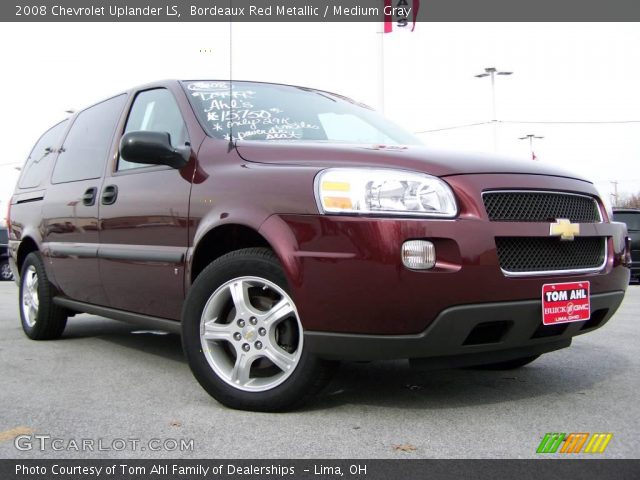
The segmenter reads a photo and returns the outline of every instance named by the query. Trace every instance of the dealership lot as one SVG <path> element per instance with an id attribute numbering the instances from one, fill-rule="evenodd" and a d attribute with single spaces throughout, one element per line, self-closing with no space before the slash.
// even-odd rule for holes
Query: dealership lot
<path id="1" fill-rule="evenodd" d="M 640 458 L 640 403 L 636 389 L 640 382 L 640 285 L 631 285 L 620 311 L 603 329 L 575 339 L 571 348 L 545 355 L 525 369 L 499 372 L 466 370 L 414 371 L 404 361 L 343 365 L 327 389 L 302 410 L 283 414 L 250 413 L 226 409 L 209 397 L 192 376 L 182 355 L 179 336 L 142 332 L 136 327 L 86 314 L 70 320 L 62 341 L 30 342 L 21 332 L 17 309 L 17 287 L 7 281 L 0 284 L 0 458 L 39 458 L 169 457 L 178 458 L 348 458 L 532 457 L 545 432 L 613 432 L 605 458 Z M 19 434 L 30 435 L 32 440 L 21 445 L 24 451 L 17 450 L 12 439 Z M 53 450 L 50 439 L 34 440 L 33 434 L 58 439 Z M 79 452 L 84 439 L 94 447 Z"/>

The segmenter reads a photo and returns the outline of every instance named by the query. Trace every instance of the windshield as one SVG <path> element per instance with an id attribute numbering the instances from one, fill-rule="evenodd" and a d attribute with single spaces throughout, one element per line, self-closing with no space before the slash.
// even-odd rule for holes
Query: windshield
<path id="1" fill-rule="evenodd" d="M 222 139 L 271 141 L 275 140 L 397 145 L 421 143 L 418 139 L 366 106 L 341 96 L 308 88 L 248 82 L 232 82 L 232 89 L 226 81 L 188 81 L 183 83 L 198 117 L 210 136 Z"/>
<path id="2" fill-rule="evenodd" d="M 636 213 L 632 212 L 614 212 L 614 220 L 620 222 L 627 223 L 627 230 L 640 230 L 640 212 Z"/>

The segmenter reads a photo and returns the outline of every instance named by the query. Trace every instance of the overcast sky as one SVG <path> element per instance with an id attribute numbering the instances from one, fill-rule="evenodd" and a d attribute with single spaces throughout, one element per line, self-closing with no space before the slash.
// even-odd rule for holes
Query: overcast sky
<path id="1" fill-rule="evenodd" d="M 501 123 L 498 127 L 498 152 L 530 162 L 529 143 L 517 138 L 532 133 L 545 138 L 534 145 L 538 161 L 560 165 L 590 177 L 606 195 L 612 191 L 612 181 L 618 180 L 620 192 L 640 192 L 640 25 L 634 24 L 421 23 L 414 32 L 396 32 L 382 36 L 379 24 L 249 23 L 233 25 L 233 78 L 238 79 L 280 82 L 316 87 L 340 93 L 381 108 L 381 46 L 384 42 L 384 110 L 387 115 L 413 133 L 492 120 L 490 80 L 473 78 L 491 65 L 515 74 L 496 78 L 497 119 L 512 122 L 608 122 L 631 121 L 636 123 Z M 81 108 L 134 85 L 165 78 L 229 78 L 229 23 L 158 23 L 2 24 L 0 62 L 3 67 L 0 95 L 3 153 L 0 159 L 0 207 L 4 213 L 21 165 L 40 134 L 65 116 L 64 110 Z M 425 143 L 438 147 L 493 152 L 493 125 L 482 125 L 420 134 Z"/>

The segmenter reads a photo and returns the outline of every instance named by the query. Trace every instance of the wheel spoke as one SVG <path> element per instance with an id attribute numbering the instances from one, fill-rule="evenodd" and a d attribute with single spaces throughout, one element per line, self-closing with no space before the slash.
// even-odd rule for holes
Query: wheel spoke
<path id="1" fill-rule="evenodd" d="M 270 344 L 264 351 L 264 356 L 266 357 L 279 368 L 284 372 L 286 372 L 295 366 L 296 362 L 296 358 L 278 346 Z"/>
<path id="2" fill-rule="evenodd" d="M 206 340 L 213 341 L 217 341 L 221 340 L 226 341 L 231 341 L 233 332 L 232 332 L 230 324 L 222 324 L 216 323 L 216 319 L 203 323 L 203 328 L 202 337 Z"/>
<path id="3" fill-rule="evenodd" d="M 235 383 L 245 387 L 250 380 L 250 374 L 251 366 L 254 360 L 253 355 L 247 354 L 243 352 L 239 352 L 235 364 L 231 373 L 231 380 Z"/>
<path id="4" fill-rule="evenodd" d="M 34 278 L 36 279 L 32 282 L 32 286 L 30 290 L 30 294 L 32 302 L 32 305 L 37 308 L 39 304 L 39 298 L 37 289 L 38 287 L 37 282 L 37 278 Z"/>
<path id="5" fill-rule="evenodd" d="M 27 288 L 23 293 L 23 303 L 28 307 L 29 307 L 33 306 L 34 302 L 34 298 L 32 292 Z"/>
<path id="6" fill-rule="evenodd" d="M 293 313 L 293 308 L 290 302 L 283 298 L 266 313 L 263 319 L 264 325 L 272 326 L 278 323 L 279 321 Z"/>
<path id="7" fill-rule="evenodd" d="M 250 285 L 247 281 L 239 280 L 228 286 L 231 294 L 232 300 L 236 309 L 236 316 L 245 315 L 254 310 L 250 304 L 249 289 Z"/>

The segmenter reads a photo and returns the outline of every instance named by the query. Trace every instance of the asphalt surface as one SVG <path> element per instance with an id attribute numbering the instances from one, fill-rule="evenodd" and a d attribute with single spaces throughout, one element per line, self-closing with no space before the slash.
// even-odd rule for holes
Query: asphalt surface
<path id="1" fill-rule="evenodd" d="M 460 370 L 422 372 L 410 369 L 406 361 L 343 365 L 329 387 L 304 409 L 284 415 L 230 411 L 208 396 L 194 380 L 182 355 L 179 336 L 135 333 L 138 328 L 86 314 L 70 320 L 62 340 L 35 343 L 23 335 L 18 318 L 16 286 L 10 282 L 0 283 L 0 457 L 5 458 L 502 458 L 536 457 L 535 451 L 545 432 L 613 432 L 613 438 L 602 458 L 640 458 L 640 286 L 630 286 L 622 307 L 606 327 L 575 339 L 571 348 L 548 354 L 523 369 L 507 372 Z M 45 438 L 46 449 L 40 452 L 40 441 L 32 437 L 32 450 L 17 451 L 13 438 L 20 433 L 61 439 L 53 451 Z M 192 451 L 150 451 L 149 440 L 168 440 L 167 448 L 175 449 L 171 439 L 193 439 Z M 73 444 L 84 439 L 94 439 L 94 451 L 77 452 Z M 141 439 L 134 452 L 135 439 Z"/>

